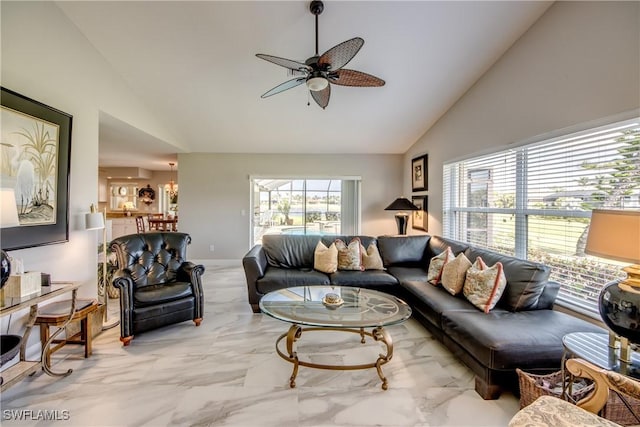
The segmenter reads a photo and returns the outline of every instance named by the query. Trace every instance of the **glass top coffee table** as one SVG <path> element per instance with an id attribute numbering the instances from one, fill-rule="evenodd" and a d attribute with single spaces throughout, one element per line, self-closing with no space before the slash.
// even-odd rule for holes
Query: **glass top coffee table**
<path id="1" fill-rule="evenodd" d="M 351 370 L 375 368 L 382 382 L 382 390 L 388 389 L 388 382 L 380 367 L 390 361 L 393 355 L 393 342 L 388 332 L 383 327 L 402 323 L 411 316 L 411 309 L 403 300 L 382 292 L 361 288 L 333 286 L 302 286 L 282 289 L 264 295 L 259 304 L 263 313 L 275 318 L 292 324 L 287 333 L 282 334 L 276 341 L 276 350 L 279 356 L 294 365 L 293 372 L 290 378 L 290 387 L 294 388 L 299 366 L 335 370 Z M 361 338 L 360 342 L 364 344 L 366 335 L 382 343 L 386 346 L 386 354 L 380 354 L 375 362 L 356 365 L 328 365 L 299 360 L 294 344 L 306 331 L 337 331 L 358 333 Z M 280 349 L 280 342 L 286 338 L 286 353 Z M 365 328 L 372 328 L 371 332 L 365 331 Z"/>

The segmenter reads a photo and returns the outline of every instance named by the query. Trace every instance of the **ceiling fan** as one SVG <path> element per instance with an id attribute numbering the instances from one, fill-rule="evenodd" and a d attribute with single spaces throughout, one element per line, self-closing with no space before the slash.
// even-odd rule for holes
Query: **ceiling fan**
<path id="1" fill-rule="evenodd" d="M 315 17 L 315 55 L 309 58 L 303 63 L 292 60 L 264 54 L 256 54 L 257 57 L 286 68 L 290 70 L 299 77 L 289 80 L 271 89 L 262 95 L 261 98 L 266 98 L 305 83 L 309 90 L 311 95 L 317 104 L 324 109 L 328 105 L 331 92 L 331 84 L 343 86 L 370 87 L 377 87 L 385 85 L 385 81 L 372 75 L 357 71 L 343 68 L 358 52 L 365 42 L 361 37 L 356 37 L 338 44 L 321 55 L 318 55 L 318 16 L 324 11 L 324 3 L 319 0 L 315 0 L 310 3 L 310 11 Z"/>

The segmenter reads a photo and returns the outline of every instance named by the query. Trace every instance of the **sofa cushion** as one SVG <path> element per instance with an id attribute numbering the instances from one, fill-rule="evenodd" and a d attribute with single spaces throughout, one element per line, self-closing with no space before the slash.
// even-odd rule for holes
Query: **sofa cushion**
<path id="1" fill-rule="evenodd" d="M 506 286 L 506 280 L 503 271 L 502 263 L 498 262 L 490 267 L 486 265 L 481 257 L 478 257 L 472 266 L 467 270 L 463 290 L 464 296 L 475 306 L 487 313 L 494 308 L 498 300 L 501 296 Z"/>
<path id="2" fill-rule="evenodd" d="M 468 244 L 454 240 L 441 237 L 437 236 L 431 236 L 427 248 L 427 252 L 428 260 L 446 250 L 447 247 L 451 248 L 453 254 L 457 256 L 459 253 L 464 251 L 469 248 Z M 470 259 L 471 263 L 475 260 Z"/>
<path id="3" fill-rule="evenodd" d="M 329 275 L 310 269 L 296 270 L 292 269 L 272 268 L 268 268 L 263 277 L 257 280 L 256 284 L 256 288 L 259 293 L 263 294 L 288 287 L 311 285 L 330 285 Z"/>
<path id="4" fill-rule="evenodd" d="M 474 247 L 470 247 L 464 252 L 468 259 L 473 263 L 479 255 L 489 266 L 501 261 L 507 282 L 507 285 L 503 294 L 497 305 L 511 311 L 530 310 L 537 308 L 539 298 L 543 291 L 550 273 L 550 269 L 548 266 L 525 260 Z"/>
<path id="5" fill-rule="evenodd" d="M 335 245 L 338 251 L 338 270 L 360 271 L 364 270 L 362 263 L 361 242 L 359 238 L 355 237 L 348 244 L 344 241 L 336 238 Z"/>
<path id="6" fill-rule="evenodd" d="M 427 282 L 427 272 L 424 268 L 418 267 L 402 267 L 392 266 L 387 269 L 387 272 L 394 276 L 398 281 L 400 283 L 407 281 L 423 282 Z"/>
<path id="7" fill-rule="evenodd" d="M 394 266 L 407 266 L 411 267 L 424 266 L 428 265 L 428 259 L 431 257 L 425 257 L 428 242 L 431 236 L 424 235 L 418 236 L 382 236 L 378 237 L 378 245 L 385 267 Z"/>
<path id="8" fill-rule="evenodd" d="M 269 265 L 275 267 L 291 269 L 306 268 L 310 269 L 313 268 L 315 247 L 320 239 L 319 236 L 301 235 L 264 235 L 262 238 L 262 245 Z"/>
<path id="9" fill-rule="evenodd" d="M 158 305 L 167 302 L 189 297 L 193 297 L 193 292 L 191 283 L 187 282 L 175 282 L 156 285 L 149 285 L 141 288 L 137 288 L 134 294 L 134 305 L 137 307 L 142 307 L 150 305 Z"/>
<path id="10" fill-rule="evenodd" d="M 356 286 L 360 287 L 371 288 L 371 285 L 397 285 L 398 283 L 397 279 L 385 271 L 380 270 L 356 271 L 340 270 L 330 275 L 330 281 L 332 285 L 341 286 Z"/>
<path id="11" fill-rule="evenodd" d="M 375 237 L 369 236 L 365 236 L 361 235 L 355 236 L 347 235 L 349 236 L 341 235 L 324 235 L 320 237 L 322 242 L 327 246 L 339 239 L 345 242 L 350 242 L 354 237 L 360 239 L 362 245 L 366 248 L 372 243 L 376 244 L 377 241 Z"/>
<path id="12" fill-rule="evenodd" d="M 447 290 L 450 294 L 455 295 L 459 294 L 462 290 L 465 282 L 467 270 L 472 266 L 471 262 L 466 257 L 464 253 L 460 253 L 452 260 L 444 265 L 441 276 L 442 287 Z"/>
<path id="13" fill-rule="evenodd" d="M 497 309 L 486 314 L 479 311 L 445 311 L 441 317 L 443 332 L 482 364 L 492 369 L 500 370 L 520 368 L 524 370 L 535 368 L 550 368 L 559 369 L 563 351 L 562 337 L 571 332 L 598 332 L 605 333 L 605 330 L 585 321 L 561 312 L 550 310 L 537 310 L 516 312 Z"/>
<path id="14" fill-rule="evenodd" d="M 328 247 L 323 244 L 322 241 L 318 241 L 314 254 L 314 269 L 324 273 L 332 273 L 337 271 L 338 265 L 338 250 L 334 242 Z"/>
<path id="15" fill-rule="evenodd" d="M 443 312 L 460 310 L 478 313 L 477 309 L 461 295 L 453 296 L 441 287 L 435 287 L 426 282 L 404 281 L 399 284 L 412 296 L 412 305 L 416 305 L 419 311 L 425 315 L 430 322 L 441 329 L 441 320 Z"/>

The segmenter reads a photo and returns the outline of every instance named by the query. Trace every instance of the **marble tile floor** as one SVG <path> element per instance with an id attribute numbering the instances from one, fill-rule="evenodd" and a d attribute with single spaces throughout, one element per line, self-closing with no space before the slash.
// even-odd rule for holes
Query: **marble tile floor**
<path id="1" fill-rule="evenodd" d="M 383 391 L 375 370 L 337 371 L 300 368 L 295 389 L 287 385 L 293 366 L 278 357 L 274 349 L 275 338 L 288 329 L 288 324 L 251 311 L 247 302 L 245 281 L 242 268 L 205 265 L 205 314 L 201 327 L 186 322 L 138 335 L 126 349 L 120 345 L 118 328 L 105 331 L 95 338 L 92 358 L 84 359 L 80 347 L 68 345 L 53 355 L 54 370 L 74 369 L 70 376 L 53 378 L 39 372 L 1 394 L 2 426 L 167 426 L 292 426 L 505 426 L 518 409 L 518 401 L 512 394 L 503 394 L 499 400 L 484 401 L 474 392 L 473 374 L 413 319 L 389 328 L 395 346 L 393 360 L 382 368 L 389 381 L 389 390 Z M 298 355 L 320 363 L 363 363 L 373 361 L 382 350 L 381 344 L 371 341 L 361 346 L 358 335 L 333 332 L 310 332 L 302 336 L 298 346 Z M 37 420 L 38 411 L 58 411 L 59 421 Z M 24 413 L 31 410 L 31 419 L 15 420 L 15 415 Z"/>

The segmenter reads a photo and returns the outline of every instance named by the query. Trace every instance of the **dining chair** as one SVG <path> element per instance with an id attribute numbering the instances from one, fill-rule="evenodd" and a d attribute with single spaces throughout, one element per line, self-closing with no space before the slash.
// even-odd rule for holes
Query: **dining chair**
<path id="1" fill-rule="evenodd" d="M 149 228 L 150 232 L 152 230 L 160 231 L 164 229 L 163 224 L 161 224 L 153 222 L 154 219 L 163 219 L 165 215 L 161 214 L 148 214 L 148 218 Z"/>
<path id="2" fill-rule="evenodd" d="M 143 233 L 146 231 L 145 228 L 144 218 L 141 216 L 136 216 L 136 219 L 137 233 Z"/>

